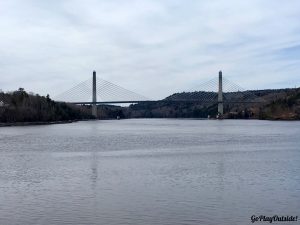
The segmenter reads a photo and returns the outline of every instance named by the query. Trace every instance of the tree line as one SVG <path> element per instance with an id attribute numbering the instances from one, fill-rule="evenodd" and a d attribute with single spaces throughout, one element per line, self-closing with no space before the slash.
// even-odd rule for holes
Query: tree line
<path id="1" fill-rule="evenodd" d="M 1 92 L 0 95 L 0 122 L 4 123 L 25 122 L 42 122 L 65 121 L 70 120 L 91 119 L 93 118 L 90 107 L 86 106 L 86 107 L 77 106 L 69 104 L 62 102 L 56 102 L 50 99 L 50 95 L 44 96 L 36 95 L 27 93 L 23 88 L 19 88 L 19 90 L 7 93 Z"/>
<path id="2" fill-rule="evenodd" d="M 91 106 L 87 105 L 78 106 L 62 102 L 56 102 L 50 99 L 50 95 L 43 96 L 27 93 L 22 87 L 19 90 L 8 93 L 0 92 L 0 123 L 29 122 L 46 122 L 74 120 L 95 119 L 91 113 Z M 300 87 L 293 89 L 261 90 L 251 91 L 256 95 L 265 101 L 258 103 L 254 102 L 245 104 L 240 103 L 224 104 L 224 118 L 237 119 L 246 119 L 250 118 L 259 119 L 282 119 L 286 120 L 293 119 L 300 120 Z M 176 102 L 172 101 L 158 101 L 156 102 L 146 102 L 137 104 L 133 104 L 127 107 L 104 105 L 98 106 L 98 118 L 102 119 L 131 118 L 208 118 L 206 117 L 214 118 L 217 114 L 217 103 L 189 102 L 180 101 Z M 177 95 L 187 99 L 190 93 L 176 93 L 171 96 Z"/>

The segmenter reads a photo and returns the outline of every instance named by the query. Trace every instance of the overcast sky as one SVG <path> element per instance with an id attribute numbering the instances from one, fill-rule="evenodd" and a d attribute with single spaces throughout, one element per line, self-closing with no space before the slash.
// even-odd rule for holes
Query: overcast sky
<path id="1" fill-rule="evenodd" d="M 7 91 L 23 87 L 27 90 L 42 94 L 56 95 L 91 77 L 93 69 L 97 71 L 97 75 L 106 80 L 113 82 L 151 98 L 161 98 L 174 92 L 187 90 L 217 76 L 219 70 L 223 71 L 224 76 L 246 89 L 253 89 L 295 87 L 300 85 L 300 0 L 285 1 L 279 0 L 206 0 L 106 0 L 0 0 L 0 89 Z"/>

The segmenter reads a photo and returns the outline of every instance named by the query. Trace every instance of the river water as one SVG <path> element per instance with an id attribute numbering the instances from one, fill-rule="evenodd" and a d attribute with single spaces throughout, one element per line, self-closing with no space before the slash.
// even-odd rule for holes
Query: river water
<path id="1" fill-rule="evenodd" d="M 0 224 L 102 224 L 107 225 L 132 224 L 143 225 L 168 224 L 172 225 L 183 224 L 252 224 L 250 219 L 252 215 L 279 216 L 283 215 L 300 216 L 300 122 L 259 121 L 253 120 L 207 120 L 134 119 L 130 120 L 90 121 L 67 124 L 0 128 Z M 300 217 L 297 222 L 290 222 L 286 224 L 299 224 Z"/>

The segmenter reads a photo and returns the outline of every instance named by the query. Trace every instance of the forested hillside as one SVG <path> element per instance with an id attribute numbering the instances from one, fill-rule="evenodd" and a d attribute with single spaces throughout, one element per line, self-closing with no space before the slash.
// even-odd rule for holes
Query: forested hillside
<path id="1" fill-rule="evenodd" d="M 88 119 L 92 118 L 90 109 L 86 107 L 81 107 L 69 104 L 64 103 L 56 102 L 50 99 L 49 95 L 45 97 L 37 95 L 29 94 L 23 89 L 21 88 L 17 91 L 6 93 L 0 92 L 0 123 L 30 122 L 43 122 L 64 121 L 73 120 Z"/>

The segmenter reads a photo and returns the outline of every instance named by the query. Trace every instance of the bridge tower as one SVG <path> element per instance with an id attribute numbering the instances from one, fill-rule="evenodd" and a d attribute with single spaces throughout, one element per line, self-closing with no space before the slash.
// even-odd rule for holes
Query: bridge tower
<path id="1" fill-rule="evenodd" d="M 222 71 L 219 71 L 219 80 L 218 95 L 218 115 L 221 116 L 222 116 L 224 111 L 223 110 L 223 95 L 222 80 Z"/>
<path id="2" fill-rule="evenodd" d="M 97 95 L 96 91 L 97 93 L 96 84 L 96 71 L 93 71 L 93 82 L 92 87 L 93 91 L 92 89 L 93 96 L 92 103 L 93 101 L 92 108 L 92 115 L 96 117 L 97 117 L 97 103 L 96 105 L 97 99 Z"/>

